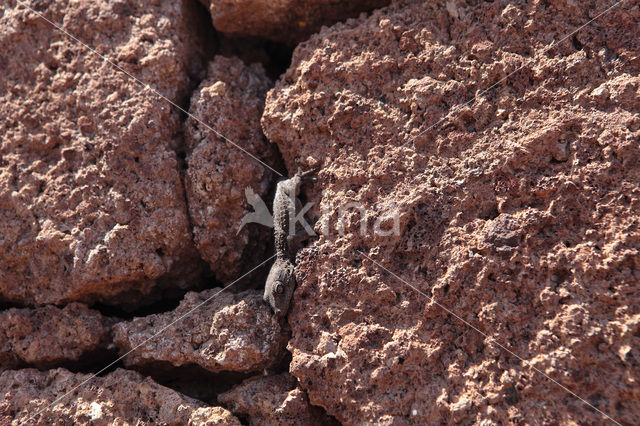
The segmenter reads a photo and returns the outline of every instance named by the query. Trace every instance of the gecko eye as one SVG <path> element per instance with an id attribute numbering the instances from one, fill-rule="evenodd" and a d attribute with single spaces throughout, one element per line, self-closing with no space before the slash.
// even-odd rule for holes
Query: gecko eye
<path id="1" fill-rule="evenodd" d="M 283 284 L 278 282 L 275 288 L 276 293 L 279 294 L 283 294 L 284 292 L 284 286 Z"/>

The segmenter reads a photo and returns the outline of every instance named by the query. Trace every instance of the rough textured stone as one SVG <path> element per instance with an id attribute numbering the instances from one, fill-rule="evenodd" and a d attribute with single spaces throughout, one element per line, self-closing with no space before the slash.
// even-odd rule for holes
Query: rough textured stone
<path id="1" fill-rule="evenodd" d="M 277 163 L 275 149 L 264 138 L 260 124 L 266 92 L 273 85 L 259 64 L 248 66 L 238 59 L 218 56 L 209 64 L 207 76 L 191 99 L 190 112 L 202 122 L 189 118 L 186 125 L 187 163 L 186 183 L 188 202 L 195 243 L 202 257 L 207 261 L 219 280 L 234 280 L 243 272 L 267 258 L 264 241 L 269 241 L 269 228 L 253 224 L 241 226 L 242 218 L 254 209 L 246 202 L 245 190 L 249 188 L 256 195 L 265 199 L 275 175 L 269 168 L 207 128 L 203 122 L 254 156 L 272 167 Z"/>
<path id="2" fill-rule="evenodd" d="M 359 13 L 389 4 L 390 0 L 355 0 L 345 1 L 323 0 L 199 0 L 210 10 L 214 27 L 218 30 L 230 36 L 251 37 L 262 37 L 281 42 L 294 43 L 302 41 L 325 25 L 331 25 L 339 21 L 352 17 L 358 16 Z"/>
<path id="3" fill-rule="evenodd" d="M 187 214 L 175 151 L 182 143 L 179 114 L 167 103 L 50 25 L 33 12 L 11 0 L 5 3 L 0 18 L 0 136 L 0 297 L 17 303 L 40 304 L 97 300 L 131 300 L 133 292 L 148 292 L 157 280 L 174 276 L 188 278 L 197 257 L 188 228 Z M 131 0 L 112 2 L 64 2 L 48 0 L 24 2 L 102 54 L 173 101 L 181 103 L 188 92 L 191 71 L 197 71 L 196 39 L 188 0 L 160 0 L 144 4 Z M 170 285 L 183 284 L 176 278 Z"/>
<path id="4" fill-rule="evenodd" d="M 226 406 L 237 416 L 243 419 L 247 418 L 250 425 L 330 425 L 336 423 L 318 408 L 310 405 L 306 393 L 298 386 L 297 379 L 288 373 L 269 376 L 258 376 L 246 380 L 229 391 L 218 396 L 218 401 Z"/>
<path id="5" fill-rule="evenodd" d="M 51 306 L 33 309 L 11 309 L 0 312 L 0 369 L 13 369 L 25 365 L 43 368 L 72 363 L 99 351 L 105 351 L 111 342 L 110 331 L 115 319 L 106 317 L 82 304 L 73 303 L 62 308 Z"/>
<path id="6" fill-rule="evenodd" d="M 167 313 L 153 315 L 115 324 L 114 329 L 114 342 L 123 354 L 140 345 L 142 345 L 124 358 L 125 366 L 142 366 L 159 362 L 168 362 L 175 366 L 196 364 L 212 372 L 228 371 L 241 372 L 250 372 L 261 371 L 279 362 L 284 353 L 289 334 L 271 313 L 269 307 L 262 300 L 261 292 L 252 290 L 234 294 L 216 289 L 210 289 L 199 293 L 189 292 L 176 310 Z M 147 340 L 159 332 L 163 333 L 156 338 Z M 211 297 L 214 298 L 197 308 L 195 308 Z"/>
<path id="7" fill-rule="evenodd" d="M 178 425 L 240 425 L 239 421 L 228 411 L 221 407 L 206 407 L 202 402 L 189 398 L 161 385 L 135 372 L 119 369 L 103 377 L 93 377 L 83 374 L 74 374 L 62 368 L 43 372 L 33 369 L 25 369 L 14 371 L 5 371 L 0 376 L 0 423 L 16 425 L 81 424 L 103 425 L 112 424 L 135 425 L 155 424 Z"/>
<path id="8" fill-rule="evenodd" d="M 278 144 L 290 171 L 300 164 L 320 167 L 318 183 L 306 195 L 317 205 L 319 240 L 298 255 L 297 287 L 289 317 L 293 335 L 289 348 L 294 355 L 290 368 L 312 401 L 346 424 L 377 422 L 382 424 L 473 423 L 601 423 L 605 418 L 535 370 L 540 370 L 622 424 L 640 423 L 640 361 L 636 349 L 640 344 L 640 81 L 639 2 L 627 1 L 550 50 L 549 46 L 609 7 L 613 2 L 436 2 L 397 3 L 364 18 L 324 30 L 296 49 L 291 68 L 268 96 L 262 123 L 268 138 Z M 339 235 L 339 209 L 349 202 L 359 203 L 366 209 L 366 232 L 361 234 L 358 209 L 352 207 L 342 222 L 345 235 Z M 399 233 L 385 236 L 373 231 L 377 220 L 396 212 Z M 429 296 L 424 297 L 357 252 L 361 250 Z M 440 308 L 440 304 L 489 336 L 484 336 Z M 393 231 L 394 220 L 386 218 L 379 229 Z M 522 359 L 497 347 L 496 340 Z"/>

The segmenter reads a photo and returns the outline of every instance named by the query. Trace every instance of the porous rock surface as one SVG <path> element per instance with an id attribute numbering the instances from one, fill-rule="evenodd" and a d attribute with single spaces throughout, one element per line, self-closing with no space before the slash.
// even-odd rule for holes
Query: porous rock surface
<path id="1" fill-rule="evenodd" d="M 331 25 L 339 21 L 358 16 L 358 14 L 389 4 L 390 0 L 352 0 L 346 1 L 324 0 L 200 0 L 210 11 L 214 27 L 218 30 L 230 36 L 239 37 L 259 37 L 292 44 L 303 40 L 320 29 L 324 25 Z"/>
<path id="2" fill-rule="evenodd" d="M 198 71 L 198 43 L 189 0 L 161 0 L 145 3 L 129 0 L 112 2 L 12 1 L 4 2 L 0 20 L 0 136 L 0 299 L 25 304 L 42 304 L 75 301 L 130 301 L 134 292 L 148 292 L 159 280 L 174 277 L 171 286 L 183 285 L 199 264 L 188 228 L 188 219 L 175 151 L 182 143 L 180 117 L 171 105 L 41 18 L 25 4 L 111 61 L 172 101 L 181 102 L 188 93 L 190 75 Z"/>
<path id="3" fill-rule="evenodd" d="M 33 369 L 6 371 L 0 374 L 0 423 L 18 425 L 79 424 L 106 425 L 114 424 L 129 425 L 163 424 L 168 425 L 240 425 L 239 421 L 227 410 L 221 407 L 207 407 L 202 402 L 184 396 L 168 388 L 162 386 L 136 372 L 120 369 L 101 377 L 93 377 L 87 374 L 75 374 L 60 368 L 43 372 Z"/>
<path id="4" fill-rule="evenodd" d="M 262 376 L 257 376 L 246 380 L 232 389 L 218 396 L 218 401 L 226 406 L 238 417 L 248 419 L 248 423 L 253 426 L 270 425 L 330 425 L 336 422 L 328 418 L 321 409 L 310 405 L 306 393 L 298 386 L 297 379 L 288 373 L 283 373 L 278 375 Z"/>
<path id="5" fill-rule="evenodd" d="M 216 288 L 199 292 L 188 292 L 178 308 L 168 313 L 151 315 L 116 324 L 114 328 L 114 342 L 123 355 L 134 349 L 123 359 L 126 366 L 143 366 L 165 361 L 175 366 L 197 365 L 212 372 L 230 371 L 246 373 L 260 371 L 281 361 L 289 335 L 288 328 L 282 326 L 271 312 L 269 306 L 262 301 L 261 292 L 252 290 L 234 294 Z"/>
<path id="6" fill-rule="evenodd" d="M 275 175 L 269 167 L 277 166 L 276 150 L 264 137 L 260 125 L 267 90 L 273 85 L 259 64 L 245 65 L 240 59 L 216 56 L 208 67 L 207 77 L 200 85 L 191 99 L 190 113 L 197 119 L 191 117 L 187 120 L 185 134 L 187 153 L 187 169 L 185 182 L 194 240 L 202 258 L 208 262 L 217 279 L 225 281 L 236 279 L 243 271 L 255 266 L 267 257 L 264 242 L 269 240 L 269 228 L 251 223 L 242 225 L 242 219 L 254 209 L 247 201 L 246 191 L 265 200 Z"/>
<path id="7" fill-rule="evenodd" d="M 70 364 L 99 351 L 105 351 L 111 343 L 110 330 L 116 319 L 106 317 L 82 304 L 73 303 L 62 308 L 48 306 L 32 309 L 10 309 L 0 312 L 0 369 L 14 369 L 26 365 L 41 368 L 48 368 L 62 364 Z"/>
<path id="8" fill-rule="evenodd" d="M 640 39 L 640 9 L 637 1 L 624 1 L 571 37 L 565 36 L 611 6 L 612 2 L 468 2 L 458 1 L 400 2 L 362 18 L 325 29 L 295 50 L 291 67 L 268 96 L 262 123 L 267 137 L 278 145 L 290 171 L 298 161 L 308 167 L 320 167 L 318 183 L 306 195 L 314 202 L 320 236 L 314 245 L 298 253 L 297 286 L 289 316 L 293 335 L 288 347 L 294 355 L 290 368 L 314 405 L 320 405 L 344 424 L 527 423 L 603 423 L 605 414 L 626 425 L 640 422 L 640 251 Z M 339 210 L 353 203 L 340 223 Z"/>

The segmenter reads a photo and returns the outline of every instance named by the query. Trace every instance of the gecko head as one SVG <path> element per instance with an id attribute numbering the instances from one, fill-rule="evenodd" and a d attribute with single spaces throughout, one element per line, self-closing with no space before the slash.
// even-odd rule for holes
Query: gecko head
<path id="1" fill-rule="evenodd" d="M 266 282 L 263 299 L 270 305 L 276 316 L 283 317 L 287 313 L 289 306 L 295 287 L 295 278 L 293 265 L 288 261 L 277 260 L 272 267 Z"/>

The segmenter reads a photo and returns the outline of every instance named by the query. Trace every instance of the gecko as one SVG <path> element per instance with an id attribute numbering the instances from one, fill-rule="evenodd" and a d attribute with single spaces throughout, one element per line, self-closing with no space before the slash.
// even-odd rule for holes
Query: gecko
<path id="1" fill-rule="evenodd" d="M 301 221 L 305 229 L 296 232 L 295 227 L 296 223 L 306 210 L 301 210 L 301 204 L 297 197 L 304 179 L 316 180 L 308 175 L 314 170 L 309 170 L 305 172 L 299 172 L 289 179 L 282 179 L 277 184 L 273 205 L 274 235 L 276 254 L 276 259 L 270 270 L 265 284 L 264 301 L 270 305 L 276 316 L 282 317 L 286 315 L 296 285 L 294 268 L 296 252 L 300 242 L 316 234 L 305 221 Z"/>

